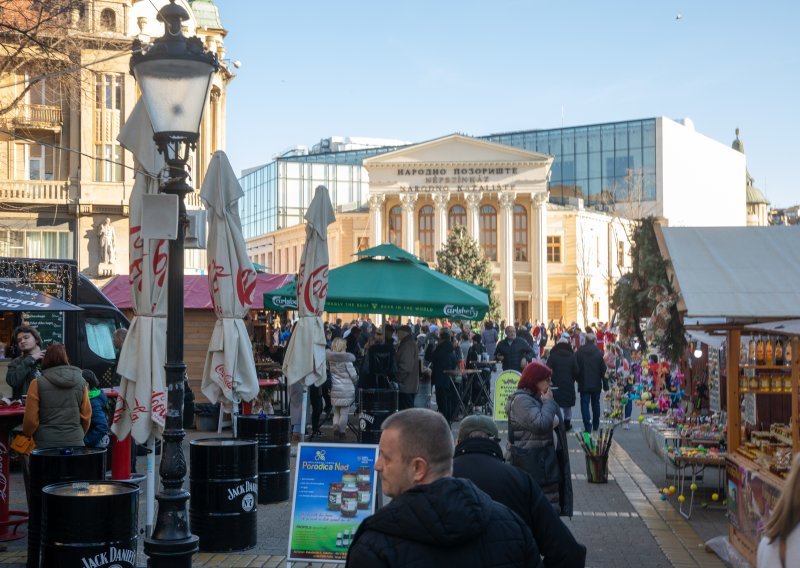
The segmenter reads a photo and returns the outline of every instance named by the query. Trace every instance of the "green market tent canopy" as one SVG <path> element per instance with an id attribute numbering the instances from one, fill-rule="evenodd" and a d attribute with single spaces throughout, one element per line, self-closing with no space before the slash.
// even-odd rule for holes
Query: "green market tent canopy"
<path id="1" fill-rule="evenodd" d="M 384 244 L 358 253 L 359 260 L 330 271 L 325 311 L 331 313 L 359 313 L 404 315 L 461 320 L 478 320 L 483 318 L 488 310 L 488 290 L 448 276 L 432 269 L 413 255 L 391 244 Z M 291 283 L 264 294 L 264 309 L 285 310 L 297 310 L 296 283 Z"/>

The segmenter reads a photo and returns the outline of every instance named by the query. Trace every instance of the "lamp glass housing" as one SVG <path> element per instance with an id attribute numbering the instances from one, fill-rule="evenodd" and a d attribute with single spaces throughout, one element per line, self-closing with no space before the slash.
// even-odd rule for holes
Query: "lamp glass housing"
<path id="1" fill-rule="evenodd" d="M 140 60 L 132 69 L 138 83 L 153 126 L 155 138 L 181 139 L 192 142 L 197 140 L 204 107 L 210 91 L 215 67 L 208 62 L 182 58 L 160 57 Z"/>

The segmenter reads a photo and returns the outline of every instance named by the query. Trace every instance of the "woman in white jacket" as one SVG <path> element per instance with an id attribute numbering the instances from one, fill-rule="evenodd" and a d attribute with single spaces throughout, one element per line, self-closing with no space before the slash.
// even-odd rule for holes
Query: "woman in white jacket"
<path id="1" fill-rule="evenodd" d="M 800 453 L 794 459 L 793 466 L 784 486 L 783 491 L 768 521 L 757 551 L 757 568 L 789 568 L 800 565 Z"/>
<path id="2" fill-rule="evenodd" d="M 334 441 L 344 441 L 346 434 L 349 408 L 355 399 L 355 385 L 359 379 L 354 366 L 355 358 L 353 354 L 346 352 L 347 344 L 343 338 L 335 338 L 332 343 L 331 349 L 326 355 L 332 381 L 331 392 L 331 399 L 333 407 L 333 429 Z"/>

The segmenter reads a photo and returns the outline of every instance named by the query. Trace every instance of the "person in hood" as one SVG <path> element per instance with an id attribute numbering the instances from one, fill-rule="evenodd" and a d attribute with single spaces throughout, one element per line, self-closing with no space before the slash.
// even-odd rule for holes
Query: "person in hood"
<path id="1" fill-rule="evenodd" d="M 392 497 L 392 501 L 361 523 L 349 548 L 346 567 L 369 568 L 388 567 L 440 568 L 444 566 L 541 567 L 540 555 L 530 531 L 521 518 L 504 505 L 494 501 L 470 481 L 452 477 L 454 445 L 449 425 L 440 414 L 426 409 L 415 408 L 399 412 L 385 419 L 380 444 L 380 455 L 374 466 L 382 480 L 384 493 Z"/>
<path id="2" fill-rule="evenodd" d="M 568 432 L 571 428 L 572 410 L 576 402 L 576 394 L 575 385 L 580 376 L 580 372 L 576 356 L 570 344 L 570 335 L 564 332 L 551 350 L 546 364 L 552 371 L 552 389 L 555 400 L 561 409 L 565 428 Z"/>
<path id="3" fill-rule="evenodd" d="M 86 383 L 79 368 L 70 365 L 64 345 L 55 344 L 49 346 L 42 361 L 42 375 L 31 382 L 28 391 L 23 422 L 23 433 L 33 437 L 38 449 L 73 446 L 84 446 L 84 437 L 89 428 L 92 415 L 92 411 Z"/>
<path id="4" fill-rule="evenodd" d="M 110 441 L 108 434 L 109 428 L 106 410 L 108 403 L 108 399 L 104 392 L 100 389 L 99 382 L 94 372 L 89 369 L 84 369 L 81 375 L 88 385 L 88 395 L 92 411 L 90 427 L 84 438 L 85 447 L 104 448 L 108 447 Z"/>
<path id="5" fill-rule="evenodd" d="M 332 341 L 332 350 L 325 352 L 332 382 L 331 397 L 333 408 L 333 435 L 334 441 L 344 441 L 346 437 L 349 409 L 355 399 L 355 386 L 358 380 L 358 376 L 354 364 L 356 359 L 354 355 L 346 351 L 347 343 L 344 339 L 337 337 Z"/>
<path id="6" fill-rule="evenodd" d="M 565 524 L 558 517 L 539 486 L 525 471 L 504 462 L 497 425 L 489 416 L 471 415 L 464 419 L 460 425 L 453 464 L 453 476 L 470 480 L 494 500 L 505 505 L 520 516 L 528 526 L 542 555 L 545 568 L 584 568 L 586 548 L 577 542 Z"/>

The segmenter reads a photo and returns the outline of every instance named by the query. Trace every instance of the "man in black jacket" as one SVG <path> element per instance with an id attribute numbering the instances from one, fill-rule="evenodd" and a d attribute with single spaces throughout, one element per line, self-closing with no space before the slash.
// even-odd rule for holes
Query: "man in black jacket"
<path id="1" fill-rule="evenodd" d="M 464 419 L 460 426 L 453 464 L 453 475 L 471 480 L 476 486 L 498 502 L 504 504 L 520 516 L 530 528 L 537 546 L 542 554 L 545 568 L 583 568 L 587 549 L 577 542 L 567 527 L 560 519 L 536 482 L 524 470 L 505 463 L 498 441 L 498 430 L 494 421 L 488 416 L 473 415 Z"/>
<path id="2" fill-rule="evenodd" d="M 391 503 L 363 521 L 357 531 L 348 552 L 347 567 L 370 568 L 389 567 L 440 568 L 448 566 L 541 567 L 540 555 L 530 531 L 520 517 L 505 506 L 494 501 L 470 481 L 452 477 L 453 441 L 449 425 L 438 413 L 426 409 L 416 408 L 399 412 L 385 419 L 380 444 L 380 455 L 374 467 L 381 477 L 384 493 L 392 497 Z"/>
<path id="3" fill-rule="evenodd" d="M 532 346 L 524 339 L 517 337 L 516 330 L 512 325 L 505 328 L 506 337 L 502 341 L 498 342 L 495 352 L 495 357 L 502 360 L 502 366 L 503 370 L 515 370 L 521 372 L 525 365 L 533 361 L 536 357 Z"/>
<path id="4" fill-rule="evenodd" d="M 600 417 L 600 395 L 606 370 L 602 352 L 596 347 L 596 336 L 592 333 L 587 332 L 585 336 L 585 344 L 577 352 L 577 358 L 579 369 L 579 391 L 581 395 L 581 412 L 585 431 L 599 430 Z"/>
<path id="5" fill-rule="evenodd" d="M 563 333 L 559 338 L 556 344 L 551 350 L 546 364 L 552 371 L 552 390 L 556 401 L 561 409 L 564 420 L 565 428 L 568 432 L 571 428 L 572 409 L 576 402 L 575 383 L 579 380 L 580 372 L 576 356 L 570 343 L 570 337 L 568 333 Z"/>

